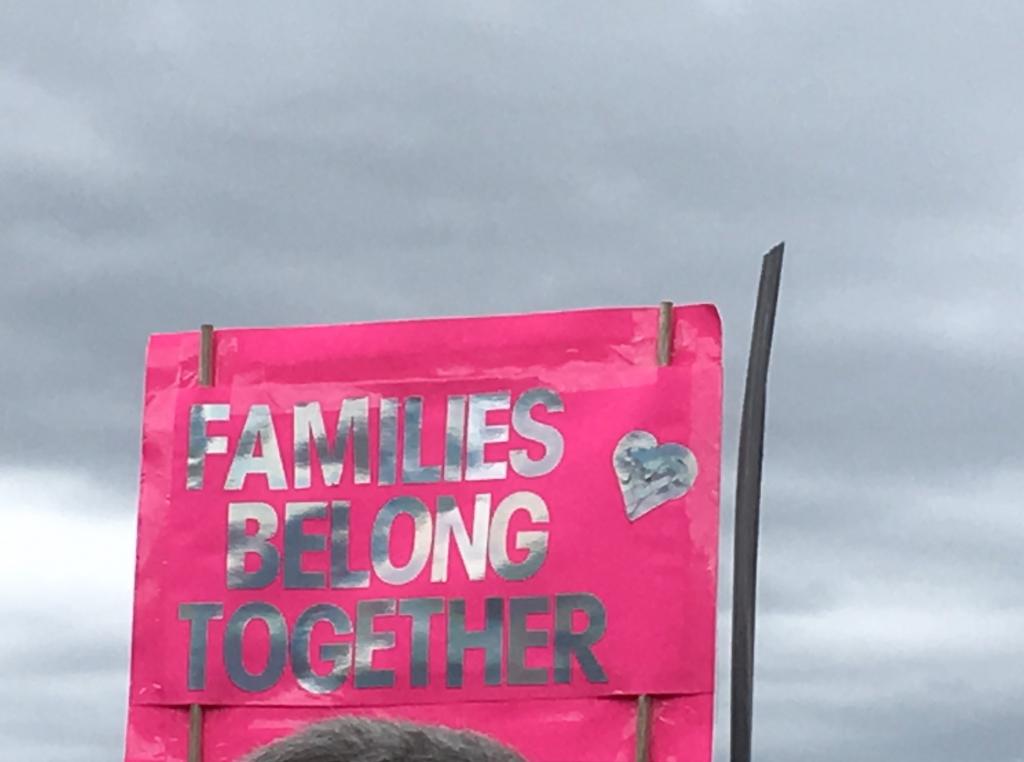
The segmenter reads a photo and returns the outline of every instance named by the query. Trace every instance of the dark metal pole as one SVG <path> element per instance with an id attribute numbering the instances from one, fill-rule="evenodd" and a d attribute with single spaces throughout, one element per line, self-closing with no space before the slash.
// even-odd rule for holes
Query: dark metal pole
<path id="1" fill-rule="evenodd" d="M 731 762 L 750 762 L 752 741 L 753 682 L 756 602 L 756 585 L 760 500 L 768 371 L 783 257 L 784 243 L 778 243 L 763 259 L 749 355 L 740 434 L 735 512 L 731 687 L 731 725 L 730 742 Z"/>

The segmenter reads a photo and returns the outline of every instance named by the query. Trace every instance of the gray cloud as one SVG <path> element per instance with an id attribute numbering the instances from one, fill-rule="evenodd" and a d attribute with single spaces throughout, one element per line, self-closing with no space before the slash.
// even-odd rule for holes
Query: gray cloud
<path id="1" fill-rule="evenodd" d="M 1017 760 L 1023 680 L 1005 667 L 1021 657 L 1020 542 L 1016 380 L 1024 367 L 1018 324 L 1024 116 L 1019 104 L 1021 4 L 708 1 L 681 8 L 646 3 L 301 5 L 27 3 L 5 9 L 0 31 L 0 94 L 5 140 L 0 143 L 0 339 L 8 359 L 0 384 L 4 403 L 0 511 L 24 510 L 23 474 L 38 497 L 48 477 L 85 478 L 91 498 L 73 512 L 104 523 L 131 517 L 136 479 L 143 356 L 147 334 L 198 326 L 296 323 L 712 300 L 724 310 L 727 345 L 726 453 L 731 461 L 759 254 L 781 237 L 790 242 L 772 380 L 762 568 L 757 735 L 760 760 L 813 752 L 833 760 Z M 74 679 L 30 680 L 32 656 L 54 643 L 23 636 L 52 620 L 25 596 L 7 591 L 4 603 L 23 614 L 19 631 L 1 641 L 3 744 L 28 760 L 117 758 L 122 728 L 127 627 L 94 628 L 81 635 Z M 722 604 L 728 606 L 731 476 L 725 471 Z M 67 626 L 69 590 L 45 587 L 47 610 Z M 108 566 L 99 558 L 87 573 L 110 586 Z M 59 708 L 56 733 L 42 725 L 45 707 Z M 721 675 L 727 675 L 727 621 L 723 613 Z M 80 716 L 86 682 L 102 686 Z M 131 560 L 122 535 L 117 558 Z"/>

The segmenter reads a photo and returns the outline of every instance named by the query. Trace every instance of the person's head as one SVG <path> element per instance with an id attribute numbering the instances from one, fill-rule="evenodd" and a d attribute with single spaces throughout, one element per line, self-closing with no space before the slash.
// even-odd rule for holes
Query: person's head
<path id="1" fill-rule="evenodd" d="M 244 762 L 526 762 L 517 753 L 482 735 L 472 732 L 403 722 L 344 717 L 311 725 L 301 731 L 256 750 L 246 757 Z"/>

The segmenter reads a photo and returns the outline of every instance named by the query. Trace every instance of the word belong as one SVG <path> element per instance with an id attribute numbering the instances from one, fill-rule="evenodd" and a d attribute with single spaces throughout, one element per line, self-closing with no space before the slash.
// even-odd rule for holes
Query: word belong
<path id="1" fill-rule="evenodd" d="M 516 581 L 529 578 L 540 568 L 547 554 L 548 536 L 548 507 L 539 495 L 524 491 L 507 495 L 491 513 L 492 496 L 486 492 L 475 497 L 472 524 L 468 527 L 453 497 L 439 496 L 435 515 L 420 498 L 405 496 L 389 499 L 376 513 L 369 538 L 371 565 L 376 578 L 388 585 L 404 585 L 420 577 L 430 563 L 430 582 L 448 582 L 452 545 L 458 553 L 467 581 L 483 581 L 488 564 L 502 579 Z M 274 507 L 260 501 L 228 504 L 228 538 L 226 577 L 227 589 L 263 589 L 281 577 L 284 589 L 345 589 L 370 587 L 370 569 L 355 569 L 351 561 L 352 534 L 350 530 L 351 507 L 348 500 L 325 502 L 289 502 L 284 505 L 284 528 L 280 551 L 277 546 L 280 522 Z M 394 561 L 392 536 L 397 521 L 403 517 L 412 523 L 410 546 L 403 554 L 407 561 Z M 525 514 L 535 527 L 520 530 L 510 539 L 512 520 L 519 513 Z M 329 514 L 330 524 L 320 532 L 307 531 L 306 522 L 327 519 Z M 319 570 L 308 569 L 303 560 L 323 556 Z M 513 548 L 526 556 L 516 561 L 509 555 L 509 540 L 514 539 Z M 247 565 L 248 558 L 258 562 Z"/>

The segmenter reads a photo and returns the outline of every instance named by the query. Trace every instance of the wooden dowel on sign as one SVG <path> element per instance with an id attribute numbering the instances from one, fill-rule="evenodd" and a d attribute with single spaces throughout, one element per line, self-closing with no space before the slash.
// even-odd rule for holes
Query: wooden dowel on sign
<path id="1" fill-rule="evenodd" d="M 730 762 L 750 762 L 752 745 L 753 677 L 759 520 L 768 372 L 783 257 L 784 243 L 778 243 L 763 259 L 752 333 L 740 430 L 734 530 L 732 640 Z"/>
<path id="2" fill-rule="evenodd" d="M 659 322 L 657 340 L 657 365 L 662 366 L 670 365 L 673 334 L 673 301 L 661 301 L 659 309 Z"/>
<path id="3" fill-rule="evenodd" d="M 198 381 L 200 386 L 212 386 L 214 377 L 214 329 L 212 325 L 208 324 L 202 324 L 200 332 L 200 347 L 199 358 Z"/>
<path id="4" fill-rule="evenodd" d="M 202 762 L 202 758 L 203 710 L 201 705 L 197 704 L 192 704 L 189 708 L 189 721 L 187 758 L 188 762 Z"/>
<path id="5" fill-rule="evenodd" d="M 649 762 L 650 756 L 651 697 L 647 695 L 640 695 L 637 700 L 636 729 L 636 739 L 635 762 Z"/>
<path id="6" fill-rule="evenodd" d="M 657 365 L 663 367 L 670 365 L 673 334 L 673 313 L 674 305 L 672 301 L 662 301 L 659 305 L 659 315 L 656 348 L 656 357 Z M 651 696 L 642 695 L 637 698 L 636 717 L 636 739 L 635 762 L 648 762 L 650 757 Z"/>
<path id="7" fill-rule="evenodd" d="M 200 331 L 200 345 L 198 363 L 198 382 L 200 386 L 208 387 L 213 385 L 214 375 L 214 327 L 210 324 L 202 324 Z M 191 704 L 189 708 L 187 755 L 188 762 L 202 762 L 203 756 L 202 736 L 203 732 L 203 707 L 198 704 Z"/>

